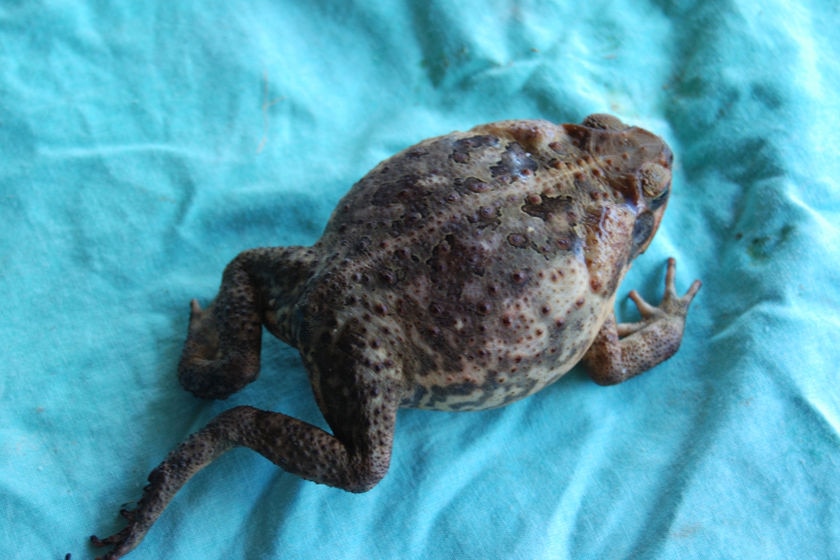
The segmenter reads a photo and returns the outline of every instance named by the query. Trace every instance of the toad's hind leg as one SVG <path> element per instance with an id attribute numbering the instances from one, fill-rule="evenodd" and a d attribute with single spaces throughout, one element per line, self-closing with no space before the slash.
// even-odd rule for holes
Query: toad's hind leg
<path id="1" fill-rule="evenodd" d="M 257 451 L 285 470 L 307 479 L 353 492 L 363 492 L 373 487 L 385 474 L 389 466 L 395 420 L 400 394 L 396 387 L 377 375 L 349 372 L 341 377 L 348 383 L 323 401 L 331 408 L 324 411 L 334 434 L 289 416 L 245 406 L 237 407 L 220 414 L 205 427 L 174 449 L 158 467 L 152 471 L 142 497 L 134 510 L 120 512 L 128 521 L 127 527 L 112 536 L 102 539 L 91 537 L 94 546 L 113 546 L 112 550 L 103 557 L 107 560 L 119 558 L 137 546 L 177 491 L 197 472 L 225 452 L 236 446 L 243 446 Z"/>
<path id="2" fill-rule="evenodd" d="M 261 327 L 264 322 L 271 332 L 287 342 L 292 339 L 288 322 L 278 323 L 275 310 L 291 307 L 310 275 L 314 258 L 311 249 L 296 247 L 278 247 L 248 250 L 238 255 L 225 269 L 218 295 L 208 309 L 202 309 L 196 300 L 192 300 L 188 334 L 178 368 L 179 379 L 184 388 L 201 398 L 226 398 L 256 378 L 260 368 Z"/>

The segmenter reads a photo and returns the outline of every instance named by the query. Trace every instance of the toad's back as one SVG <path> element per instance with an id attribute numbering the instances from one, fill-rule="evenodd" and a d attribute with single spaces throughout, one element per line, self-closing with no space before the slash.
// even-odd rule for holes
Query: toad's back
<path id="1" fill-rule="evenodd" d="M 502 405 L 537 391 L 570 369 L 588 348 L 612 306 L 616 285 L 644 240 L 633 229 L 641 206 L 636 199 L 639 172 L 650 158 L 663 159 L 664 144 L 654 136 L 635 128 L 616 131 L 538 121 L 507 121 L 425 141 L 382 163 L 355 185 L 338 206 L 321 240 L 314 248 L 321 259 L 307 291 L 306 317 L 321 316 L 311 324 L 309 341 L 333 340 L 337 332 L 354 332 L 373 362 L 400 365 L 409 387 L 402 405 L 438 409 L 475 409 Z M 302 351 L 313 345 L 300 341 Z"/>

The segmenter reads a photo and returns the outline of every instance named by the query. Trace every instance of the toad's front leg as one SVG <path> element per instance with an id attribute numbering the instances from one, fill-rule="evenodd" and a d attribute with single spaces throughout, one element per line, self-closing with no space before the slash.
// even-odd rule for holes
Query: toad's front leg
<path id="1" fill-rule="evenodd" d="M 675 260 L 669 257 L 665 281 L 666 287 L 663 299 L 658 307 L 647 304 L 634 289 L 629 295 L 639 309 L 642 318 L 639 322 L 617 324 L 612 313 L 597 335 L 592 345 L 584 356 L 583 361 L 593 380 L 602 385 L 616 384 L 654 367 L 672 356 L 680 346 L 687 313 L 691 302 L 701 286 L 701 282 L 696 279 L 682 298 L 677 296 L 675 286 Z"/>
<path id="2" fill-rule="evenodd" d="M 265 411 L 245 406 L 233 408 L 219 415 L 205 427 L 174 449 L 150 475 L 142 497 L 134 510 L 120 512 L 129 521 L 126 528 L 102 540 L 92 535 L 91 542 L 96 546 L 114 546 L 103 558 L 109 560 L 120 558 L 137 546 L 178 490 L 196 473 L 222 454 L 236 446 L 244 446 L 257 451 L 285 470 L 307 479 L 353 492 L 363 492 L 373 487 L 385 474 L 389 465 L 394 425 L 399 398 L 398 390 L 390 390 L 383 382 L 371 387 L 358 383 L 360 376 L 350 374 L 347 388 L 326 400 L 329 410 L 323 410 L 334 432 L 330 434 L 314 426 L 283 414 Z M 353 398 L 362 396 L 361 400 L 348 400 Z"/>

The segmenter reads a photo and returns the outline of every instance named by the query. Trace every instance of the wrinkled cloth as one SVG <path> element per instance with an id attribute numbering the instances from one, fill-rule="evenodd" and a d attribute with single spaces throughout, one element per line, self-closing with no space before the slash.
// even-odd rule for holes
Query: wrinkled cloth
<path id="1" fill-rule="evenodd" d="M 380 160 L 423 139 L 495 120 L 526 117 L 576 123 L 589 113 L 608 112 L 663 136 L 676 153 L 673 193 L 659 233 L 619 288 L 617 312 L 624 321 L 639 317 L 625 294 L 635 287 L 650 301 L 660 301 L 667 256 L 677 257 L 679 291 L 702 278 L 679 354 L 653 370 L 617 387 L 598 387 L 578 368 L 533 397 L 501 409 L 471 413 L 400 411 L 390 472 L 374 490 L 360 496 L 304 481 L 246 449 L 233 450 L 187 483 L 130 559 L 364 559 L 840 558 L 840 234 L 840 157 L 838 153 L 840 18 L 836 2 L 476 2 L 107 2 L 8 2 L 0 6 L 0 294 L 0 337 L 4 348 L 0 377 L 0 544 L 3 558 L 91 558 L 90 533 L 104 537 L 122 527 L 117 510 L 140 496 L 148 474 L 176 444 L 224 409 L 241 404 L 276 410 L 324 426 L 296 351 L 266 337 L 261 378 L 226 401 L 201 401 L 179 388 L 175 373 L 192 297 L 206 304 L 215 295 L 224 266 L 242 249 L 270 245 L 307 245 L 315 242 L 340 196 Z"/>

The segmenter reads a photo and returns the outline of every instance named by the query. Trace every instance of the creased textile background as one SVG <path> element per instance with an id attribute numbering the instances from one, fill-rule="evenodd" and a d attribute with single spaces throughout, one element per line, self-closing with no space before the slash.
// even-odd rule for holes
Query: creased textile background
<path id="1" fill-rule="evenodd" d="M 444 2 L 93 2 L 4 2 L 0 8 L 0 334 L 0 554 L 5 558 L 91 558 L 87 535 L 117 531 L 120 505 L 138 499 L 148 473 L 172 447 L 225 408 L 248 403 L 323 425 L 295 350 L 266 340 L 261 378 L 225 402 L 200 401 L 179 388 L 175 375 L 191 298 L 212 299 L 225 264 L 247 247 L 314 243 L 339 197 L 380 160 L 425 138 L 499 119 L 532 118 L 575 123 L 591 112 L 608 112 L 666 137 L 677 157 L 673 195 L 658 235 L 620 287 L 618 314 L 628 321 L 637 317 L 625 294 L 633 287 L 658 302 L 667 256 L 678 258 L 678 290 L 702 278 L 680 353 L 657 369 L 618 387 L 598 388 L 579 368 L 537 395 L 502 409 L 477 413 L 400 412 L 390 474 L 372 491 L 360 496 L 302 481 L 247 450 L 232 451 L 188 483 L 130 559 L 367 559 L 840 558 L 840 194 L 838 150 L 840 7 L 836 2 Z"/>

